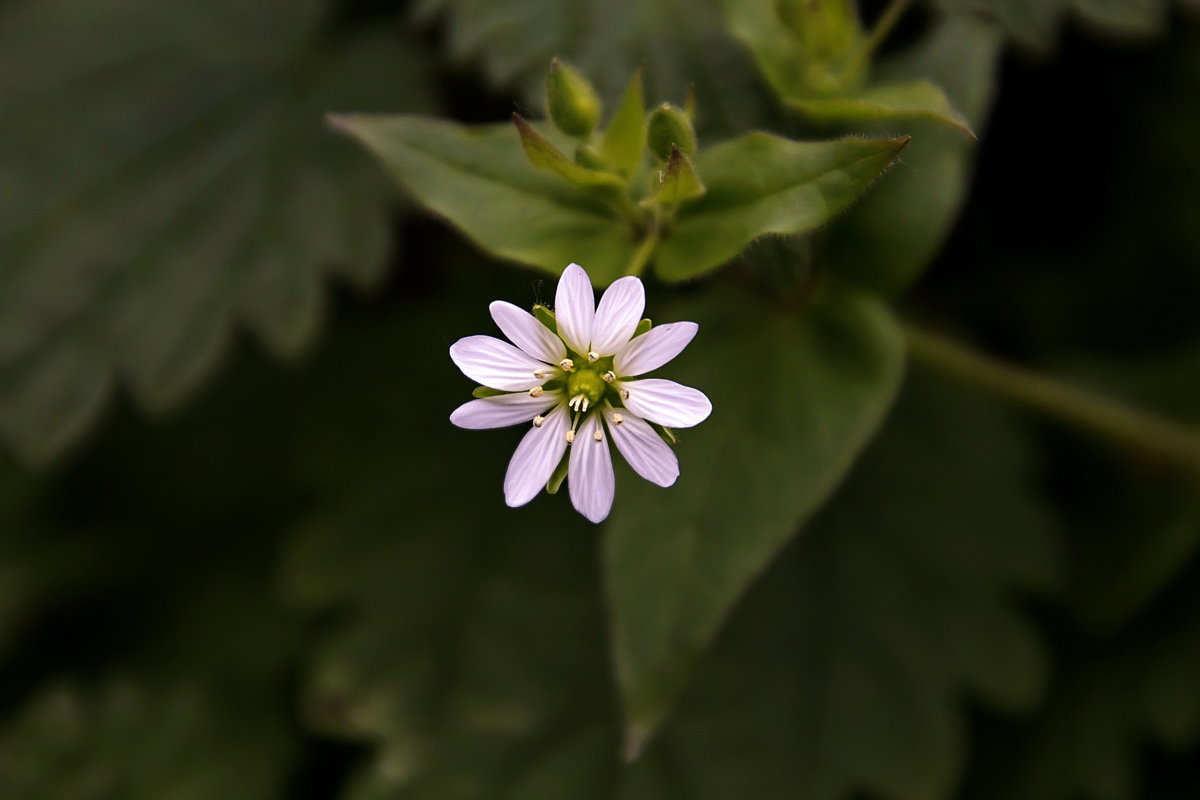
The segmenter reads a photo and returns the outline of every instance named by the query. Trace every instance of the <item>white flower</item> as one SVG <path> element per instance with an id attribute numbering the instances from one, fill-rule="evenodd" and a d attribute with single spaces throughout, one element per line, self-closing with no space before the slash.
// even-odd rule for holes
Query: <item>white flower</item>
<path id="1" fill-rule="evenodd" d="M 568 484 L 573 507 L 594 523 L 604 520 L 611 510 L 615 485 L 609 438 L 636 473 L 662 487 L 673 485 L 680 471 L 675 453 L 649 423 L 671 428 L 692 427 L 709 416 L 712 404 L 701 391 L 667 380 L 639 378 L 676 357 L 694 337 L 699 327 L 691 321 L 660 325 L 634 338 L 645 307 L 644 287 L 637 277 L 621 277 L 606 290 L 597 309 L 590 278 L 577 263 L 567 266 L 556 289 L 556 333 L 523 309 L 499 300 L 489 306 L 494 321 L 513 344 L 486 335 L 463 337 L 450 348 L 451 358 L 465 375 L 488 388 L 508 393 L 469 401 L 454 411 L 449 420 L 461 428 L 484 429 L 533 422 L 510 460 L 504 483 L 505 500 L 511 508 L 529 503 L 549 482 L 569 445 Z"/>

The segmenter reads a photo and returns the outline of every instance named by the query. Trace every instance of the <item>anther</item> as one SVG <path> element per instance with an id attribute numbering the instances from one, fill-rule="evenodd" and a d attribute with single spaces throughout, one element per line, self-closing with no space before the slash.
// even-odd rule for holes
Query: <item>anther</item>
<path id="1" fill-rule="evenodd" d="M 587 356 L 589 363 L 593 363 L 601 358 L 598 353 L 594 351 L 588 351 Z"/>
<path id="2" fill-rule="evenodd" d="M 617 379 L 615 374 L 611 369 L 602 376 L 603 380 L 607 383 L 612 383 Z"/>
<path id="3" fill-rule="evenodd" d="M 543 416 L 539 415 L 534 417 L 532 423 L 534 427 L 541 427 L 545 420 Z"/>
<path id="4" fill-rule="evenodd" d="M 529 396 L 536 398 L 542 395 L 544 391 L 543 386 L 533 386 L 529 391 Z"/>
<path id="5" fill-rule="evenodd" d="M 535 378 L 540 380 L 546 378 L 549 374 L 548 370 L 542 369 L 537 369 L 532 373 Z"/>
<path id="6" fill-rule="evenodd" d="M 603 435 L 600 430 L 596 430 L 593 435 L 594 441 L 599 442 L 603 441 Z"/>
<path id="7" fill-rule="evenodd" d="M 610 418 L 612 425 L 620 425 L 623 421 L 623 416 L 618 413 L 613 413 Z"/>
<path id="8" fill-rule="evenodd" d="M 574 370 L 574 363 L 572 359 L 568 358 L 564 358 L 559 364 L 562 369 L 566 371 L 570 372 Z"/>
<path id="9" fill-rule="evenodd" d="M 568 444 L 574 443 L 575 435 L 575 431 L 572 429 L 565 432 L 565 439 Z"/>
<path id="10" fill-rule="evenodd" d="M 619 393 L 622 400 L 626 400 L 629 399 L 630 393 L 627 389 L 621 389 Z"/>

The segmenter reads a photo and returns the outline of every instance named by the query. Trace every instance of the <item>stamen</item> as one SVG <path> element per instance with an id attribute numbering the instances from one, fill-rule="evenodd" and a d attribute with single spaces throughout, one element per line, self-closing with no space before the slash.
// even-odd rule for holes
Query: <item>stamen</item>
<path id="1" fill-rule="evenodd" d="M 615 374 L 612 370 L 608 370 L 602 377 L 605 382 L 612 383 L 617 379 Z"/>
<path id="2" fill-rule="evenodd" d="M 574 443 L 575 435 L 575 429 L 571 429 L 565 432 L 565 439 L 568 444 Z"/>
<path id="3" fill-rule="evenodd" d="M 572 359 L 568 358 L 564 358 L 559 364 L 562 369 L 568 372 L 574 371 L 574 363 Z"/>
<path id="4" fill-rule="evenodd" d="M 613 425 L 620 425 L 623 421 L 623 416 L 618 413 L 614 413 L 610 415 L 610 420 Z"/>
<path id="5" fill-rule="evenodd" d="M 603 433 L 598 429 L 594 432 L 593 437 L 594 441 L 599 442 L 603 442 Z"/>
<path id="6" fill-rule="evenodd" d="M 601 358 L 598 353 L 594 351 L 588 351 L 587 356 L 589 363 L 593 363 Z"/>
<path id="7" fill-rule="evenodd" d="M 534 427 L 541 427 L 545 420 L 543 416 L 539 415 L 534 417 L 532 423 Z"/>
<path id="8" fill-rule="evenodd" d="M 544 369 L 537 369 L 532 373 L 535 378 L 540 380 L 546 378 L 550 374 L 548 370 Z"/>
<path id="9" fill-rule="evenodd" d="M 539 397 L 543 394 L 544 390 L 542 386 L 534 386 L 529 391 L 529 395 L 535 398 Z"/>
<path id="10" fill-rule="evenodd" d="M 621 389 L 619 393 L 622 400 L 626 400 L 629 398 L 630 394 L 629 390 L 625 389 Z"/>

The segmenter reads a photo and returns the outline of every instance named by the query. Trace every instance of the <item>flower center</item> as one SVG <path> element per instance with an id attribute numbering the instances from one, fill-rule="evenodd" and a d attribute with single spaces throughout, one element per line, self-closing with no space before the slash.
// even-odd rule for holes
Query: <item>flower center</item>
<path id="1" fill-rule="evenodd" d="M 608 386 L 599 373 L 592 369 L 586 368 L 581 368 L 567 375 L 567 396 L 572 405 L 577 408 L 582 404 L 582 410 L 595 405 L 602 399 Z M 578 402 L 575 398 L 582 398 Z M 586 399 L 586 403 L 581 401 Z"/>

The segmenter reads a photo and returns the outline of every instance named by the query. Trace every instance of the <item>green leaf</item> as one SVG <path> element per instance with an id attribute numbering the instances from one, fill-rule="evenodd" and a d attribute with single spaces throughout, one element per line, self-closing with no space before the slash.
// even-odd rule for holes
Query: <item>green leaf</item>
<path id="1" fill-rule="evenodd" d="M 581 69 L 611 107 L 626 88 L 630 75 L 643 67 L 647 90 L 656 100 L 677 96 L 688 84 L 694 84 L 700 97 L 698 127 L 704 132 L 739 133 L 766 124 L 769 105 L 757 82 L 753 65 L 727 34 L 717 0 L 690 0 L 684 8 L 675 0 L 507 0 L 501 3 L 472 0 L 433 0 L 417 10 L 424 20 L 441 13 L 447 47 L 452 57 L 464 63 L 480 64 L 493 83 L 507 89 L 517 83 L 530 105 L 541 106 L 546 63 L 555 54 Z"/>
<path id="2" fill-rule="evenodd" d="M 833 273 L 876 290 L 898 292 L 915 280 L 940 250 L 953 225 L 967 193 L 976 146 L 960 133 L 936 122 L 913 120 L 907 128 L 914 140 L 905 151 L 902 165 L 820 237 L 819 263 Z M 944 88 L 947 96 L 976 132 L 981 130 L 991 101 L 1001 38 L 994 26 L 970 18 L 954 17 L 945 19 L 910 50 L 879 66 L 878 79 L 882 83 L 928 80 Z M 882 124 L 874 128 L 879 134 L 894 129 L 894 125 Z M 851 129 L 863 132 L 861 124 Z"/>
<path id="3" fill-rule="evenodd" d="M 836 97 L 787 99 L 788 105 L 800 111 L 811 121 L 820 125 L 845 125 L 866 124 L 915 119 L 926 119 L 957 128 L 971 138 L 976 138 L 968 122 L 953 106 L 940 88 L 927 80 L 918 80 L 913 82 L 877 86 L 855 93 Z"/>
<path id="4" fill-rule="evenodd" d="M 1027 49 L 1044 54 L 1052 50 L 1057 40 L 1059 26 L 1065 21 L 1071 0 L 934 0 L 945 11 L 960 15 L 977 15 L 996 20 L 1007 34 Z"/>
<path id="5" fill-rule="evenodd" d="M 755 239 L 770 234 L 796 234 L 816 229 L 850 206 L 891 163 L 908 142 L 908 137 L 892 139 L 846 139 L 828 142 L 797 142 L 758 132 L 702 150 L 694 163 L 708 190 L 702 198 L 681 208 L 654 258 L 656 273 L 665 280 L 678 281 L 696 277 L 733 258 Z"/>
<path id="6" fill-rule="evenodd" d="M 1167 29 L 1169 9 L 1167 0 L 1072 0 L 1072 9 L 1078 17 L 1087 23 L 1107 32 L 1133 37 L 1151 37 L 1161 34 Z"/>
<path id="7" fill-rule="evenodd" d="M 642 70 L 638 69 L 630 81 L 614 114 L 603 133 L 599 147 L 600 154 L 612 168 L 629 178 L 645 160 L 646 128 L 645 103 L 642 84 Z"/>
<path id="8" fill-rule="evenodd" d="M 0 80 L 0 107 L 6 108 L 0 152 L 0 375 L 0 435 L 29 463 L 45 463 L 76 441 L 97 419 L 120 384 L 148 411 L 174 407 L 207 377 L 231 346 L 238 326 L 249 327 L 280 356 L 294 356 L 310 342 L 321 325 L 327 277 L 338 274 L 362 286 L 377 280 L 386 262 L 389 191 L 363 156 L 322 128 L 321 117 L 331 106 L 428 108 L 420 47 L 387 37 L 325 36 L 323 2 L 274 0 L 233 12 L 231 4 L 184 0 L 160 8 L 128 0 L 51 0 L 7 5 L 0 12 L 0 46 L 6 66 Z"/>
<path id="9" fill-rule="evenodd" d="M 534 266 L 557 276 L 571 261 L 585 263 L 594 282 L 605 284 L 622 275 L 636 247 L 633 229 L 604 202 L 535 169 L 524 158 L 517 133 L 507 124 L 472 127 L 422 117 L 367 115 L 338 116 L 334 124 L 356 137 L 384 163 L 398 183 L 428 210 L 445 219 L 487 253 L 500 258 Z"/>
<path id="10" fill-rule="evenodd" d="M 613 623 L 613 647 L 632 751 L 638 750 L 673 703 L 696 657 L 708 645 L 742 592 L 838 484 L 889 408 L 901 376 L 903 358 L 900 334 L 885 307 L 865 297 L 834 294 L 796 318 L 758 309 L 740 298 L 709 298 L 705 303 L 673 309 L 668 316 L 698 321 L 701 333 L 693 347 L 671 367 L 671 377 L 708 393 L 715 409 L 710 420 L 679 435 L 682 476 L 667 492 L 640 481 L 621 485 L 604 546 L 607 585 Z"/>
<path id="11" fill-rule="evenodd" d="M 252 713 L 266 703 L 235 703 L 217 691 L 202 691 L 190 685 L 151 687 L 125 681 L 112 681 L 89 691 L 66 684 L 47 689 L 25 706 L 0 733 L 0 789 L 9 797 L 48 798 L 92 798 L 120 796 L 129 800 L 155 800 L 166 797 L 195 800 L 219 797 L 242 800 L 279 796 L 285 791 L 292 755 L 284 714 L 275 719 Z"/>
<path id="12" fill-rule="evenodd" d="M 722 5 L 732 33 L 750 49 L 761 72 L 779 97 L 793 97 L 811 93 L 811 89 L 805 82 L 807 59 L 794 33 L 785 26 L 777 13 L 774 0 L 722 0 Z"/>
<path id="13" fill-rule="evenodd" d="M 557 175 L 578 187 L 606 187 L 620 191 L 624 190 L 626 183 L 622 178 L 615 174 L 582 166 L 570 160 L 548 140 L 540 134 L 526 121 L 514 112 L 513 120 L 519 134 L 522 148 L 526 156 L 534 166 Z"/>
<path id="14" fill-rule="evenodd" d="M 1020 594 L 1053 590 L 1059 575 L 1053 515 L 1039 495 L 1035 455 L 1019 423 L 1007 410 L 954 385 L 915 370 L 884 429 L 835 496 L 752 589 L 698 672 L 678 711 L 644 755 L 645 769 L 683 777 L 687 790 L 635 793 L 629 800 L 675 797 L 709 800 L 744 796 L 749 775 L 759 800 L 839 800 L 861 796 L 910 800 L 944 800 L 958 796 L 956 789 L 967 755 L 965 695 L 1011 713 L 1027 711 L 1040 699 L 1049 667 L 1035 627 L 1020 610 Z M 796 490 L 797 484 L 758 473 L 778 491 Z M 688 443 L 681 448 L 686 478 Z M 706 577 L 698 558 L 692 568 Z"/>
<path id="15" fill-rule="evenodd" d="M 1179 583 L 1168 613 L 1148 615 L 1130 634 L 1081 653 L 1066 666 L 1051 689 L 1049 701 L 1033 719 L 1018 729 L 1008 747 L 992 749 L 976 772 L 978 776 L 964 795 L 969 800 L 1058 800 L 1067 796 L 1084 800 L 1120 800 L 1147 795 L 1139 763 L 1149 743 L 1173 755 L 1195 747 L 1200 740 L 1200 636 L 1200 595 L 1193 580 Z"/>

